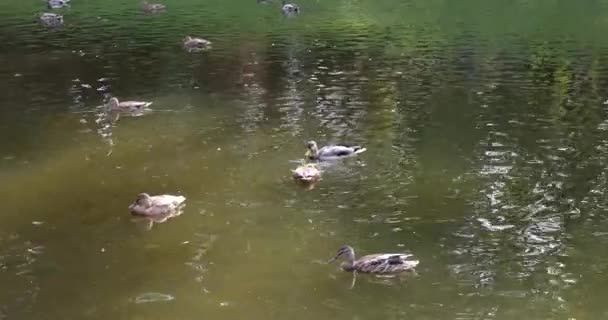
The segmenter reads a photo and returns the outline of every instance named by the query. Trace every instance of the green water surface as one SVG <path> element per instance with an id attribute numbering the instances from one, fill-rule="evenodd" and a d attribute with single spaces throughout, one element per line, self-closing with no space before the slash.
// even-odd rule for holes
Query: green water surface
<path id="1" fill-rule="evenodd" d="M 166 0 L 167 11 L 156 15 L 144 15 L 137 0 L 72 0 L 72 7 L 63 10 L 65 26 L 49 30 L 36 23 L 36 15 L 45 10 L 44 0 L 0 1 L 0 309 L 0 319 L 461 319 L 606 319 L 608 221 L 608 105 L 608 1 L 496 0 L 300 0 L 301 14 L 290 20 L 281 15 L 279 2 L 260 4 L 253 0 Z M 360 276 L 351 290 L 351 275 L 323 263 L 343 244 L 353 245 L 359 254 L 405 251 L 421 260 L 416 274 L 399 280 Z M 293 183 L 290 172 L 303 157 L 307 139 L 320 142 L 361 144 L 369 150 L 360 156 L 325 168 L 322 181 L 309 192 Z M 126 208 L 139 192 L 182 194 L 188 198 L 184 214 L 148 229 L 139 221 L 133 221 Z M 97 108 L 109 96 L 153 101 L 152 111 L 140 117 L 123 117 L 113 124 Z M 212 51 L 185 53 L 180 40 L 188 34 L 213 41 Z"/>

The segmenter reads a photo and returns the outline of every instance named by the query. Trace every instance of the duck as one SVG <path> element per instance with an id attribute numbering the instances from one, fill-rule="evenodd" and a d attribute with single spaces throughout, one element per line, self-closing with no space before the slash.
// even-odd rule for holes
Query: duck
<path id="1" fill-rule="evenodd" d="M 112 97 L 108 102 L 108 106 L 110 109 L 110 111 L 117 112 L 123 112 L 134 113 L 143 111 L 146 108 L 150 106 L 153 102 L 145 101 L 124 101 L 120 102 L 117 97 Z"/>
<path id="2" fill-rule="evenodd" d="M 289 17 L 294 16 L 300 13 L 300 9 L 298 5 L 294 3 L 288 3 L 284 0 L 283 0 L 281 10 L 284 15 Z"/>
<path id="3" fill-rule="evenodd" d="M 107 110 L 110 113 L 115 115 L 114 121 L 118 121 L 121 113 L 125 114 L 129 114 L 135 116 L 141 116 L 146 111 L 150 109 L 146 109 L 153 103 L 148 101 L 120 101 L 115 97 L 111 97 L 106 105 Z"/>
<path id="4" fill-rule="evenodd" d="M 211 48 L 211 42 L 205 39 L 188 36 L 186 36 L 183 40 L 183 46 L 186 50 L 191 51 L 200 51 L 205 50 Z"/>
<path id="5" fill-rule="evenodd" d="M 419 260 L 409 260 L 407 259 L 413 255 L 402 253 L 383 253 L 367 255 L 355 260 L 355 251 L 351 246 L 345 245 L 338 249 L 337 254 L 326 263 L 330 263 L 336 260 L 340 257 L 343 257 L 345 261 L 342 262 L 340 266 L 343 271 L 350 272 L 356 272 L 383 275 L 392 275 L 410 271 L 414 271 L 415 267 L 419 264 Z"/>
<path id="6" fill-rule="evenodd" d="M 349 157 L 366 151 L 366 148 L 359 146 L 332 145 L 325 146 L 319 149 L 315 141 L 309 141 L 307 144 L 308 151 L 306 152 L 306 156 L 311 160 L 318 160 L 322 161 L 329 160 L 334 160 Z"/>
<path id="7" fill-rule="evenodd" d="M 165 194 L 152 196 L 146 193 L 140 193 L 132 204 L 128 207 L 132 215 L 151 217 L 164 216 L 170 215 L 180 210 L 183 206 L 186 199 L 184 196 L 178 196 Z"/>
<path id="8" fill-rule="evenodd" d="M 142 4 L 142 8 L 144 12 L 149 13 L 157 13 L 166 9 L 166 5 L 165 5 L 158 3 L 148 3 L 147 1 L 143 1 Z"/>
<path id="9" fill-rule="evenodd" d="M 47 0 L 47 4 L 50 9 L 58 9 L 69 6 L 69 4 L 70 0 Z"/>
<path id="10" fill-rule="evenodd" d="M 292 176 L 295 181 L 305 186 L 310 190 L 314 188 L 315 183 L 319 181 L 321 177 L 321 172 L 314 163 L 310 163 L 306 164 L 303 164 L 298 167 L 292 171 Z"/>
<path id="11" fill-rule="evenodd" d="M 296 181 L 305 182 L 314 182 L 320 179 L 321 174 L 319 170 L 316 165 L 316 164 L 310 163 L 301 165 L 294 170 L 293 171 L 293 177 Z"/>
<path id="12" fill-rule="evenodd" d="M 63 17 L 64 16 L 53 13 L 43 13 L 39 15 L 39 19 L 42 24 L 43 25 L 47 27 L 54 27 L 61 26 L 63 23 Z"/>

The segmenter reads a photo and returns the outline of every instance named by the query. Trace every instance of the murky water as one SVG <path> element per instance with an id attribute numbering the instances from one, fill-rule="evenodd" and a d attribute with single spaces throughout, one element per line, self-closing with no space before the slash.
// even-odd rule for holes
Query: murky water
<path id="1" fill-rule="evenodd" d="M 303 13 L 295 19 L 282 18 L 277 2 L 264 5 L 252 1 L 166 1 L 169 10 L 157 15 L 142 15 L 137 1 L 72 1 L 72 7 L 64 10 L 65 26 L 50 31 L 36 23 L 35 15 L 44 10 L 44 1 L 0 2 L 0 165 L 2 212 L 0 232 L 0 319 L 494 319 L 600 319 L 608 316 L 604 300 L 606 267 L 608 163 L 608 77 L 607 2 L 495 1 L 299 1 Z M 352 290 L 350 275 L 318 262 L 328 258 L 343 244 L 351 244 L 361 253 L 407 251 L 421 261 L 416 275 L 400 280 L 359 276 Z M 308 141 L 359 143 L 369 149 L 360 156 L 325 169 L 322 181 L 309 192 L 292 183 L 290 176 Z M 182 194 L 188 198 L 184 214 L 149 227 L 128 215 L 127 206 L 141 192 Z M 106 95 L 154 101 L 151 112 L 139 117 L 122 117 L 114 124 L 98 108 Z M 213 50 L 192 54 L 182 51 L 180 40 L 188 34 L 212 40 Z"/>

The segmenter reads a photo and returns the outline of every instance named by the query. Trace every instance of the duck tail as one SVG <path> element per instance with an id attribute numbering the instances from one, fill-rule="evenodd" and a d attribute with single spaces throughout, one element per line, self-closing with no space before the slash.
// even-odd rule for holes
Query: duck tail
<path id="1" fill-rule="evenodd" d="M 356 154 L 361 153 L 366 151 L 367 149 L 360 146 L 356 146 L 352 147 L 354 148 L 354 153 Z"/>

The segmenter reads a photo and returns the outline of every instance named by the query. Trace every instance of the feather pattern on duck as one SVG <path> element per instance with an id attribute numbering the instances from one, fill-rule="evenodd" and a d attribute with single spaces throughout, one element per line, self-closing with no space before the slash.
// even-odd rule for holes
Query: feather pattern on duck
<path id="1" fill-rule="evenodd" d="M 57 27 L 63 25 L 63 16 L 61 15 L 56 14 L 52 13 L 43 13 L 39 15 L 39 19 L 41 24 L 46 27 Z"/>
<path id="2" fill-rule="evenodd" d="M 119 101 L 116 97 L 112 97 L 109 101 L 108 104 L 110 111 L 117 112 L 124 112 L 133 113 L 140 112 L 152 104 L 152 102 L 144 101 Z"/>
<path id="3" fill-rule="evenodd" d="M 135 200 L 129 207 L 130 212 L 134 215 L 147 216 L 154 216 L 170 214 L 182 208 L 186 199 L 184 196 L 164 195 L 159 195 L 151 196 L 146 193 L 140 193 Z"/>
<path id="4" fill-rule="evenodd" d="M 313 182 L 319 180 L 321 175 L 319 170 L 315 164 L 309 163 L 310 164 L 305 164 L 298 167 L 293 171 L 293 177 L 296 181 L 305 182 Z"/>
<path id="5" fill-rule="evenodd" d="M 283 0 L 281 10 L 284 15 L 290 17 L 294 16 L 300 13 L 300 9 L 298 5 L 294 3 L 287 3 L 285 2 L 287 1 Z"/>
<path id="6" fill-rule="evenodd" d="M 366 148 L 359 146 L 332 145 L 325 146 L 319 149 L 315 141 L 308 141 L 307 146 L 308 150 L 306 154 L 307 157 L 312 160 L 331 160 L 349 157 L 366 151 Z"/>
<path id="7" fill-rule="evenodd" d="M 384 253 L 367 255 L 355 260 L 355 253 L 353 248 L 349 246 L 344 246 L 339 249 L 334 257 L 327 262 L 329 263 L 334 261 L 343 256 L 344 260 L 341 265 L 342 270 L 349 272 L 354 272 L 378 274 L 395 274 L 408 271 L 413 271 L 415 267 L 419 264 L 419 260 L 409 260 L 407 259 L 413 255 L 402 253 Z"/>
<path id="8" fill-rule="evenodd" d="M 193 52 L 197 51 L 201 51 L 212 48 L 211 47 L 211 41 L 205 39 L 188 36 L 186 36 L 183 40 L 183 47 L 187 50 Z"/>
<path id="9" fill-rule="evenodd" d="M 47 4 L 50 9 L 58 9 L 63 8 L 69 6 L 69 4 L 70 0 L 47 0 Z"/>
<path id="10" fill-rule="evenodd" d="M 159 3 L 148 3 L 147 1 L 143 1 L 142 4 L 142 10 L 147 13 L 158 13 L 165 10 L 167 6 Z"/>

